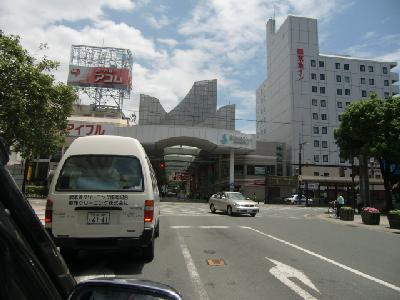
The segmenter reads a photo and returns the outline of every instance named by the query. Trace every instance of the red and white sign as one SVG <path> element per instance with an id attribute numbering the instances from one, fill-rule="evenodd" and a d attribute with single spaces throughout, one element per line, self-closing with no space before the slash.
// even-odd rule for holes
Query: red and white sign
<path id="1" fill-rule="evenodd" d="M 298 80 L 302 80 L 304 77 L 303 70 L 304 72 L 304 52 L 302 48 L 298 48 L 297 50 L 297 54 L 298 70 Z"/>
<path id="2" fill-rule="evenodd" d="M 129 69 L 110 68 L 104 67 L 86 67 L 70 65 L 69 70 L 68 80 L 67 81 L 68 85 L 81 86 L 88 86 L 109 88 L 113 88 L 126 90 L 130 90 L 132 82 L 131 74 Z"/>
<path id="3" fill-rule="evenodd" d="M 109 135 L 113 133 L 113 126 L 109 125 L 102 124 L 86 123 L 79 123 L 69 122 L 67 126 L 68 136 L 75 137 L 94 135 Z"/>

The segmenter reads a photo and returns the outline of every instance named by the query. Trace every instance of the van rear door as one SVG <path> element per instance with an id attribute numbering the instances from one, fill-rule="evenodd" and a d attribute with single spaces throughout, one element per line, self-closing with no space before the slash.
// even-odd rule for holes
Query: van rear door
<path id="1" fill-rule="evenodd" d="M 66 159 L 59 173 L 54 192 L 50 196 L 53 203 L 53 209 L 52 232 L 55 237 L 81 237 L 85 238 L 96 237 L 139 237 L 144 231 L 144 203 L 146 198 L 142 165 L 139 159 L 132 156 L 110 155 L 74 155 Z"/>

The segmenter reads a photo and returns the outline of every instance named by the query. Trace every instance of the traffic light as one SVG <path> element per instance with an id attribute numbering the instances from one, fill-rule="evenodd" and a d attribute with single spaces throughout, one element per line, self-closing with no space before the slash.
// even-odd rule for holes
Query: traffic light
<path id="1" fill-rule="evenodd" d="M 159 165 L 160 169 L 165 169 L 166 165 L 165 162 L 160 162 Z"/>

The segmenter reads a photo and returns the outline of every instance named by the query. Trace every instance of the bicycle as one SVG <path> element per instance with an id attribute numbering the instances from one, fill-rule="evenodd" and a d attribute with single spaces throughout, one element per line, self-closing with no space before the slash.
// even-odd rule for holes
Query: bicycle
<path id="1" fill-rule="evenodd" d="M 335 206 L 336 201 L 332 201 L 328 203 L 330 204 L 329 205 L 327 213 L 328 213 L 330 218 L 336 218 L 337 216 L 337 209 L 336 204 Z"/>

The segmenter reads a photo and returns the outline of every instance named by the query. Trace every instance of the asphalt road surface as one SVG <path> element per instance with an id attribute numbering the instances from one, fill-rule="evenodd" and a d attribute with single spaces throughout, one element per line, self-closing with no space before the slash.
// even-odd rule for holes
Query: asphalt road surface
<path id="1" fill-rule="evenodd" d="M 71 270 L 78 281 L 97 277 L 123 277 L 147 279 L 164 283 L 172 286 L 179 290 L 185 299 L 366 299 L 400 299 L 400 235 L 393 232 L 376 231 L 361 227 L 356 227 L 338 222 L 330 222 L 320 216 L 327 209 L 292 206 L 272 206 L 262 205 L 260 213 L 254 218 L 247 216 L 238 216 L 230 217 L 222 213 L 210 214 L 207 204 L 181 203 L 165 203 L 161 205 L 160 236 L 156 241 L 156 258 L 150 263 L 145 264 L 140 261 L 140 252 L 81 253 L 75 260 L 68 262 Z M 44 217 L 43 201 L 35 199 L 32 203 L 40 218 Z"/>

